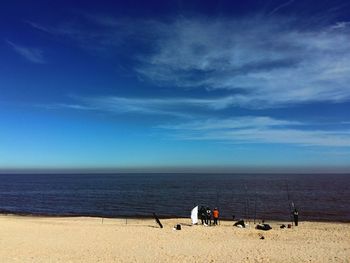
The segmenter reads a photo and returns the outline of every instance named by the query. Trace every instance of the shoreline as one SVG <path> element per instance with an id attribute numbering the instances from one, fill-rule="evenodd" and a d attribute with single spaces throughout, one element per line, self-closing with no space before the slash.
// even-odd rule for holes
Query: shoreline
<path id="1" fill-rule="evenodd" d="M 49 218 L 98 218 L 103 219 L 101 218 L 110 219 L 130 219 L 141 220 L 154 219 L 154 218 L 151 212 L 150 215 L 144 215 L 124 216 L 120 215 L 120 216 L 99 215 L 87 214 L 61 214 L 39 213 L 28 213 L 20 212 L 0 211 L 0 216 L 16 216 L 20 217 Z M 342 223 L 346 224 L 350 223 L 350 220 L 321 220 L 323 219 L 317 220 L 299 219 L 299 222 L 332 223 Z M 163 216 L 157 214 L 158 218 L 163 220 L 176 219 L 186 219 L 190 220 L 190 215 L 189 217 L 173 216 Z M 268 219 L 264 219 L 265 222 L 279 222 L 290 223 L 290 220 L 278 219 Z M 220 218 L 219 221 L 230 222 L 235 222 L 242 218 L 236 218 L 235 220 L 227 218 Z M 254 218 L 248 218 L 243 220 L 251 222 L 254 221 Z M 255 221 L 260 222 L 263 220 L 260 218 L 256 218 Z"/>

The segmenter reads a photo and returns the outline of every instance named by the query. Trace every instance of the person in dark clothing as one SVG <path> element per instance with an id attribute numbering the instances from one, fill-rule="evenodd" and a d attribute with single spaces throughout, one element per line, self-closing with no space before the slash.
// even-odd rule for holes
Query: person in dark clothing
<path id="1" fill-rule="evenodd" d="M 295 208 L 293 212 L 293 214 L 295 226 L 298 226 L 298 210 Z"/>
<path id="2" fill-rule="evenodd" d="M 206 216 L 207 222 L 205 223 L 211 225 L 211 211 L 209 207 L 208 206 L 206 212 L 207 218 Z"/>
<path id="3" fill-rule="evenodd" d="M 201 206 L 200 211 L 199 209 L 199 213 L 202 225 L 205 223 L 206 217 L 206 210 L 204 206 Z"/>

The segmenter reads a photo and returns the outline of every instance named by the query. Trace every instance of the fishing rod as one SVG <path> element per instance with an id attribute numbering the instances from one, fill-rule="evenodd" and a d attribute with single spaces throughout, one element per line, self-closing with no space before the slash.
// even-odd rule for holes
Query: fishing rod
<path id="1" fill-rule="evenodd" d="M 249 212 L 249 206 L 248 191 L 246 184 L 245 186 L 245 191 L 246 195 L 245 202 L 245 217 L 248 222 L 249 222 L 248 216 Z"/>
<path id="2" fill-rule="evenodd" d="M 255 193 L 254 208 L 254 225 L 256 222 L 256 214 L 257 200 L 257 193 L 255 189 Z"/>
<path id="3" fill-rule="evenodd" d="M 219 194 L 217 186 L 216 189 L 216 206 L 219 210 L 220 212 L 219 205 Z M 219 226 L 220 224 L 220 220 L 218 220 Z"/>
<path id="4" fill-rule="evenodd" d="M 286 182 L 287 197 L 288 199 L 289 209 L 289 213 L 291 221 L 292 226 L 293 224 L 293 218 L 292 213 L 294 205 L 293 201 L 292 203 L 291 201 L 289 191 L 288 183 Z"/>
<path id="5" fill-rule="evenodd" d="M 104 214 L 106 213 L 105 209 L 106 210 L 105 204 L 103 201 L 103 207 L 102 220 L 101 224 L 102 223 L 103 225 L 104 221 Z"/>
<path id="6" fill-rule="evenodd" d="M 231 195 L 232 193 L 231 199 L 232 197 L 233 204 L 233 206 L 235 202 L 234 201 L 234 193 L 232 190 Z M 235 217 L 234 210 L 232 210 L 233 214 L 232 212 L 232 217 L 233 221 L 235 221 Z"/>

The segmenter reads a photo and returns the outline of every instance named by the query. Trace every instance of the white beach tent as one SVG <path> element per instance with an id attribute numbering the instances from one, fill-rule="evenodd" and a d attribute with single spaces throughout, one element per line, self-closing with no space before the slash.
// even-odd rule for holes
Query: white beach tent
<path id="1" fill-rule="evenodd" d="M 195 225 L 193 224 L 198 224 L 198 206 L 197 206 L 193 208 L 191 212 L 191 216 L 192 224 Z"/>

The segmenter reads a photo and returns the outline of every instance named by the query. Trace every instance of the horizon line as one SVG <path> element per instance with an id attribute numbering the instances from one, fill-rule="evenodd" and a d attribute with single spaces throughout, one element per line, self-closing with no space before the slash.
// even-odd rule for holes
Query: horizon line
<path id="1" fill-rule="evenodd" d="M 235 166 L 230 167 L 208 166 L 175 167 L 169 166 L 170 167 L 163 166 L 165 167 L 64 167 L 60 168 L 50 167 L 24 167 L 18 168 L 12 167 L 4 168 L 0 168 L 0 174 L 46 174 L 44 173 L 52 174 L 56 173 L 69 174 L 111 174 L 126 173 L 130 174 L 135 173 L 142 173 L 146 174 L 153 173 L 177 173 L 182 174 L 191 173 L 214 174 L 212 173 L 229 174 L 264 174 L 269 173 L 273 174 L 277 173 L 284 174 L 341 174 L 350 174 L 350 166 L 343 166 L 339 167 L 329 166 L 267 166 L 239 167 Z"/>

